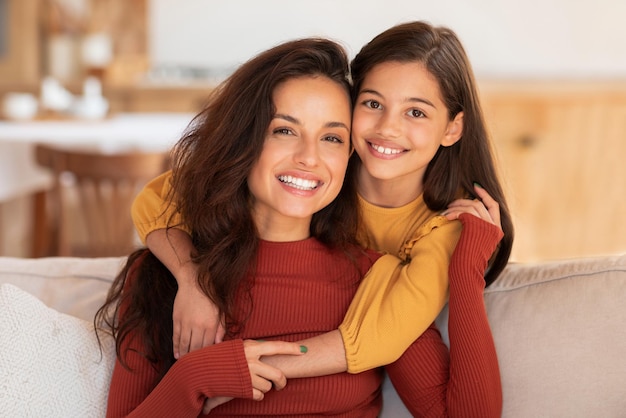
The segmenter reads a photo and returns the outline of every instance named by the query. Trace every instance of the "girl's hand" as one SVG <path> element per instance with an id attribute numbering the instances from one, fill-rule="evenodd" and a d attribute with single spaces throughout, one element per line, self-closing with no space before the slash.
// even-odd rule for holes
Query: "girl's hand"
<path id="1" fill-rule="evenodd" d="M 481 186 L 476 183 L 474 185 L 474 189 L 478 198 L 473 200 L 467 199 L 458 199 L 450 203 L 447 209 L 441 214 L 448 219 L 451 220 L 457 219 L 463 213 L 469 213 L 497 226 L 501 229 L 501 225 L 499 205 Z"/>
<path id="2" fill-rule="evenodd" d="M 225 332 L 219 316 L 219 310 L 205 294 L 201 292 L 194 280 L 190 280 L 184 285 L 180 285 L 174 301 L 173 312 L 173 355 L 177 359 L 190 352 L 222 341 Z"/>

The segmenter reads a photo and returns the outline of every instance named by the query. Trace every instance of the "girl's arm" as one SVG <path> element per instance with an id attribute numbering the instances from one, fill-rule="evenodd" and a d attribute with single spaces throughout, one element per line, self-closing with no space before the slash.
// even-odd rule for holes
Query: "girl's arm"
<path id="1" fill-rule="evenodd" d="M 350 311 L 341 327 L 351 326 L 356 331 L 352 335 L 357 343 L 353 352 L 347 352 L 343 347 L 350 347 L 344 331 L 342 336 L 335 331 L 301 342 L 309 348 L 305 363 L 299 363 L 301 359 L 285 358 L 263 359 L 282 369 L 288 378 L 299 377 L 308 377 L 343 371 L 357 372 L 393 362 L 410 346 L 435 319 L 446 299 L 442 295 L 440 279 L 434 280 L 434 291 L 428 284 L 433 278 L 444 277 L 443 282 L 447 285 L 449 255 L 455 250 L 448 247 L 452 240 L 456 245 L 456 228 L 461 229 L 461 224 L 446 222 L 457 219 L 463 213 L 470 213 L 490 224 L 500 225 L 499 206 L 484 189 L 475 186 L 475 192 L 483 201 L 462 199 L 453 202 L 445 213 L 445 217 L 435 217 L 420 230 L 419 234 L 411 244 L 411 263 L 404 264 L 390 255 L 383 256 L 374 265 L 374 269 L 385 263 L 395 276 L 391 281 L 375 280 L 370 271 L 359 289 L 351 306 L 353 317 L 349 319 Z M 477 240 L 475 234 L 469 234 L 457 247 L 457 253 L 478 248 L 490 254 L 494 251 L 490 243 Z M 475 277 L 482 281 L 484 270 Z M 464 229 L 477 228 L 472 223 Z M 437 256 L 443 261 L 432 263 Z M 363 321 L 369 321 L 370 327 L 363 325 Z M 445 266 L 445 272 L 440 272 L 441 265 Z M 354 315 L 360 311 L 362 316 Z M 422 303 L 431 306 L 425 308 Z"/>
<path id="2" fill-rule="evenodd" d="M 188 352 L 222 341 L 224 330 L 221 324 L 218 310 L 206 295 L 201 292 L 197 284 L 197 265 L 190 259 L 194 249 L 189 233 L 184 230 L 173 204 L 168 204 L 166 200 L 171 188 L 171 170 L 150 181 L 134 200 L 131 210 L 132 218 L 140 238 L 152 252 L 170 271 L 174 275 L 179 287 L 174 303 L 173 320 L 173 339 L 174 355 L 177 359 Z M 170 224 L 176 226 L 168 228 Z"/>
<path id="3" fill-rule="evenodd" d="M 343 322 L 339 329 L 300 342 L 308 347 L 307 358 L 269 358 L 262 360 L 281 369 L 288 378 L 317 376 L 346 371 L 356 373 L 391 363 L 397 359 L 430 325 L 444 306 L 447 296 L 448 254 L 452 254 L 461 226 L 459 222 L 451 222 L 442 216 L 437 216 L 421 229 L 422 236 L 412 243 L 412 261 L 406 265 L 397 257 L 385 254 L 376 261 L 360 285 Z"/>
<path id="4" fill-rule="evenodd" d="M 178 359 L 183 355 L 195 350 L 221 341 L 225 332 L 221 326 L 219 310 L 200 289 L 197 282 L 197 266 L 190 258 L 194 248 L 190 237 L 185 231 L 174 228 L 169 229 L 159 229 L 149 233 L 146 239 L 147 246 L 151 251 L 168 269 L 176 279 L 179 287 L 174 301 L 173 316 L 173 341 L 174 357 Z"/>

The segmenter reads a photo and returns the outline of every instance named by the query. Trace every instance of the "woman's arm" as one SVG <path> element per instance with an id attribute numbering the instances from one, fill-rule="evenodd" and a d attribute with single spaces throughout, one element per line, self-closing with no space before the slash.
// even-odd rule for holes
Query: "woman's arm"
<path id="1" fill-rule="evenodd" d="M 484 274 L 488 261 L 502 236 L 501 229 L 472 215 L 464 214 L 460 218 L 464 228 L 457 248 L 452 256 L 450 267 L 450 287 L 448 332 L 450 341 L 449 353 L 434 325 L 408 349 L 398 361 L 385 367 L 401 399 L 414 416 L 493 417 L 499 417 L 501 413 L 502 399 L 500 376 L 496 352 L 483 300 Z"/>
<path id="2" fill-rule="evenodd" d="M 306 358 L 268 358 L 263 360 L 281 369 L 288 378 L 317 376 L 346 371 L 356 373 L 391 363 L 397 359 L 431 324 L 445 303 L 447 295 L 447 274 L 449 254 L 453 251 L 461 225 L 457 222 L 452 223 L 442 216 L 437 216 L 422 229 L 424 236 L 414 242 L 411 252 L 413 257 L 411 263 L 405 264 L 397 257 L 385 255 L 378 259 L 362 281 L 340 329 L 299 342 L 309 348 Z M 440 257 L 445 261 L 437 262 Z"/>
<path id="3" fill-rule="evenodd" d="M 299 344 L 279 341 L 260 342 L 249 340 L 232 340 L 196 350 L 175 363 L 155 386 L 158 377 L 154 366 L 140 353 L 145 352 L 145 348 L 138 344 L 139 338 L 130 337 L 132 346 L 124 345 L 123 352 L 129 368 L 125 368 L 117 359 L 113 372 L 108 399 L 107 417 L 137 417 L 154 416 L 197 417 L 202 409 L 206 399 L 220 397 L 255 399 L 260 401 L 269 390 L 281 390 L 287 383 L 285 376 L 280 371 L 260 361 L 261 357 L 275 354 L 301 356 L 303 350 Z"/>
<path id="4" fill-rule="evenodd" d="M 132 347 L 126 345 L 123 349 L 132 348 L 129 351 L 122 351 L 130 370 L 117 361 L 113 372 L 108 399 L 107 417 L 134 417 L 157 416 L 197 417 L 202 408 L 205 398 L 215 396 L 252 397 L 252 385 L 250 380 L 241 377 L 249 374 L 241 339 L 211 346 L 194 352 L 176 362 L 155 387 L 157 374 L 152 364 L 141 355 L 142 347 L 137 344 L 138 338 L 134 338 Z M 237 377 L 224 380 L 224 376 Z"/>
<path id="5" fill-rule="evenodd" d="M 476 192 L 483 202 L 461 199 L 450 205 L 446 215 L 451 219 L 459 218 L 463 225 L 463 232 L 451 259 L 450 270 L 450 287 L 448 332 L 450 341 L 450 354 L 434 325 L 407 350 L 399 360 L 387 366 L 386 369 L 395 387 L 406 406 L 416 416 L 427 416 L 500 417 L 502 408 L 502 391 L 496 351 L 485 308 L 483 296 L 484 288 L 484 274 L 490 258 L 502 236 L 500 221 L 499 205 L 482 188 L 476 188 Z"/>
<path id="6" fill-rule="evenodd" d="M 470 213 L 490 224 L 494 224 L 500 229 L 499 205 L 481 187 L 475 187 L 476 193 L 483 201 L 460 199 L 451 204 L 444 217 L 436 217 L 422 227 L 410 246 L 411 262 L 405 265 L 390 255 L 381 257 L 374 265 L 384 276 L 385 266 L 396 275 L 391 281 L 372 275 L 371 269 L 359 289 L 350 308 L 354 312 L 351 320 L 348 314 L 342 325 L 356 331 L 348 338 L 346 332 L 341 339 L 336 331 L 304 341 L 312 354 L 306 358 L 306 364 L 299 364 L 300 359 L 289 358 L 263 359 L 282 369 L 288 378 L 299 377 L 309 377 L 344 371 L 356 372 L 381 365 L 389 364 L 401 356 L 404 352 L 434 320 L 445 300 L 440 287 L 447 283 L 449 260 L 454 248 L 449 248 L 450 242 L 456 243 L 462 224 L 448 222 L 459 218 L 462 213 Z M 494 251 L 490 241 L 483 242 L 473 234 L 469 234 L 456 249 L 461 252 L 467 249 L 483 250 L 490 254 Z M 347 341 L 351 336 L 356 342 L 356 350 L 351 354 L 346 354 Z M 369 321 L 374 327 L 363 326 L 363 321 Z M 364 319 L 359 323 L 359 310 Z M 433 281 L 434 289 L 428 284 Z M 442 265 L 445 271 L 441 272 Z"/>

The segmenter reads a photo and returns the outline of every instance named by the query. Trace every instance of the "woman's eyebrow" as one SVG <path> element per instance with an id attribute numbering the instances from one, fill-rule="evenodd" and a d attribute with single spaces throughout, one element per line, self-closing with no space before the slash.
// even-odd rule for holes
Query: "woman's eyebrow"
<path id="1" fill-rule="evenodd" d="M 345 123 L 337 121 L 338 122 L 328 122 L 328 123 L 324 125 L 329 128 L 343 128 L 349 131 L 349 129 L 347 125 Z"/>
<path id="2" fill-rule="evenodd" d="M 281 119 L 291 123 L 293 123 L 297 125 L 301 125 L 301 123 L 299 119 L 295 118 L 292 116 L 284 114 L 276 114 L 273 119 Z M 328 128 L 343 128 L 349 131 L 349 127 L 344 123 L 339 121 L 330 121 L 332 122 L 327 122 L 324 126 Z"/>
<path id="3" fill-rule="evenodd" d="M 301 125 L 301 123 L 298 119 L 293 117 L 289 115 L 283 114 L 276 114 L 274 117 L 274 119 L 282 119 L 288 122 L 296 124 Z"/>

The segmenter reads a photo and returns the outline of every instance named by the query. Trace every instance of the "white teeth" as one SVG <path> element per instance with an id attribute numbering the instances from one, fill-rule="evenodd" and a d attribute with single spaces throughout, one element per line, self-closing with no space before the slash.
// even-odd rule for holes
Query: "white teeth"
<path id="1" fill-rule="evenodd" d="M 312 190 L 318 187 L 319 183 L 318 181 L 309 180 L 295 177 L 291 176 L 279 176 L 278 179 L 282 182 L 289 185 L 291 187 L 302 190 Z"/>
<path id="2" fill-rule="evenodd" d="M 398 154 L 404 151 L 401 151 L 403 150 L 397 149 L 388 148 L 373 144 L 371 144 L 372 148 L 374 148 L 377 152 L 388 155 L 394 154 Z"/>

